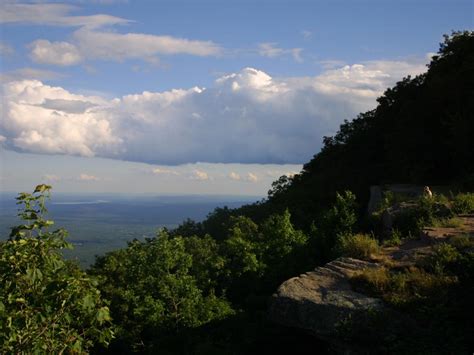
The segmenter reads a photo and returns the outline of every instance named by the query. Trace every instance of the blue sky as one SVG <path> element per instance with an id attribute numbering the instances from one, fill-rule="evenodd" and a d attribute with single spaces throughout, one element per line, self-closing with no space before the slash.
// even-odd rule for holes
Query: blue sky
<path id="1" fill-rule="evenodd" d="M 56 190 L 74 192 L 119 192 L 248 194 L 264 195 L 274 179 L 283 174 L 293 174 L 320 149 L 322 136 L 334 133 L 341 122 L 375 106 L 377 97 L 402 77 L 423 72 L 431 54 L 436 52 L 444 34 L 456 30 L 473 29 L 473 1 L 102 1 L 47 2 L 1 2 L 1 29 L 2 119 L 0 123 L 1 164 L 0 189 L 6 191 L 26 190 L 41 181 L 52 183 Z"/>

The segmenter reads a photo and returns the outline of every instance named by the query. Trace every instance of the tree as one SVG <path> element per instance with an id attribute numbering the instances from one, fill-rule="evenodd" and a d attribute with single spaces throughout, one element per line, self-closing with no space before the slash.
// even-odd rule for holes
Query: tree
<path id="1" fill-rule="evenodd" d="M 118 341 L 117 346 L 128 346 L 130 350 L 151 350 L 169 336 L 175 336 L 187 328 L 194 328 L 214 320 L 221 319 L 234 312 L 225 299 L 214 296 L 212 289 L 204 290 L 198 287 L 202 283 L 207 289 L 212 283 L 203 282 L 203 273 L 197 279 L 191 272 L 195 266 L 195 272 L 202 272 L 202 263 L 206 261 L 207 257 L 202 249 L 203 244 L 196 240 L 188 241 L 190 247 L 195 253 L 196 258 L 201 254 L 201 260 L 193 261 L 193 255 L 187 251 L 185 238 L 179 236 L 171 237 L 164 230 L 155 237 L 142 242 L 135 240 L 129 243 L 127 248 L 115 251 L 98 258 L 91 272 L 101 278 L 100 286 L 105 295 L 111 299 L 111 312 L 119 327 L 117 335 Z"/>
<path id="2" fill-rule="evenodd" d="M 67 232 L 62 229 L 48 231 L 54 222 L 43 218 L 46 212 L 45 201 L 49 194 L 51 187 L 46 185 L 38 185 L 32 194 L 20 193 L 17 199 L 22 208 L 18 215 L 25 223 L 13 228 L 9 240 L 0 244 L 0 352 L 21 354 L 44 353 L 87 353 L 90 348 L 96 344 L 108 345 L 113 336 L 108 307 L 98 291 L 96 281 L 81 271 L 77 265 L 65 260 L 61 253 L 62 249 L 72 247 L 66 240 Z"/>

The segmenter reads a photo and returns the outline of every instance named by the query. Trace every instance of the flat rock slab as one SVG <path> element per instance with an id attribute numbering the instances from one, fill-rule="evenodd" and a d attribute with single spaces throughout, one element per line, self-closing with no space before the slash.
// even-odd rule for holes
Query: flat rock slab
<path id="1" fill-rule="evenodd" d="M 380 309 L 384 307 L 381 300 L 353 291 L 349 282 L 350 275 L 367 268 L 379 267 L 377 264 L 350 258 L 340 258 L 314 270 L 290 279 L 284 282 L 273 296 L 269 310 L 269 317 L 274 321 L 283 325 L 307 330 L 321 337 L 331 336 L 342 322 L 350 318 L 354 320 L 359 314 L 364 313 L 371 309 Z"/>
<path id="2" fill-rule="evenodd" d="M 351 287 L 349 280 L 352 275 L 365 269 L 381 267 L 385 261 L 390 261 L 395 266 L 407 267 L 415 264 L 420 258 L 432 253 L 432 246 L 458 235 L 467 235 L 474 238 L 474 215 L 459 216 L 463 224 L 457 228 L 424 228 L 423 237 L 417 240 L 407 240 L 398 247 L 388 247 L 381 250 L 379 262 L 368 262 L 350 258 L 339 258 L 321 267 L 283 282 L 272 297 L 268 313 L 271 320 L 283 325 L 308 331 L 321 338 L 334 339 L 340 325 L 347 320 L 358 321 L 371 310 L 378 310 L 389 311 L 384 305 L 383 301 L 354 291 Z"/>

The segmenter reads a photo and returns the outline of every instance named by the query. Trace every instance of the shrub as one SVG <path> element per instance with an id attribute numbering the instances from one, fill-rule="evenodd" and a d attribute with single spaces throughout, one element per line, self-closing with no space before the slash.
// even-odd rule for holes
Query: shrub
<path id="1" fill-rule="evenodd" d="M 339 246 L 340 250 L 343 255 L 360 259 L 367 260 L 371 259 L 372 255 L 376 254 L 379 250 L 379 246 L 377 240 L 365 234 L 357 234 L 353 235 L 348 235 L 340 237 L 339 242 Z"/>
<path id="2" fill-rule="evenodd" d="M 113 336 L 108 308 L 96 287 L 97 282 L 82 271 L 76 265 L 64 260 L 60 250 L 71 247 L 65 240 L 67 232 L 61 229 L 50 232 L 47 228 L 54 223 L 42 217 L 46 213 L 45 200 L 51 186 L 38 185 L 33 194 L 23 193 L 19 194 L 18 203 L 24 205 L 19 215 L 25 223 L 13 228 L 9 240 L 0 244 L 0 353 L 31 354 L 49 353 L 54 354 L 67 353 L 84 354 L 97 343 L 107 345 Z"/>
<path id="3" fill-rule="evenodd" d="M 449 239 L 449 243 L 457 249 L 461 251 L 463 251 L 474 247 L 474 237 L 470 237 L 469 235 L 459 235 L 453 237 Z"/>
<path id="4" fill-rule="evenodd" d="M 439 298 L 446 289 L 447 286 L 456 282 L 455 278 L 437 274 L 432 274 L 420 268 L 415 267 L 411 267 L 403 272 L 393 273 L 391 277 L 389 291 L 385 293 L 383 297 L 385 301 L 395 306 L 407 308 L 417 307 L 419 304 L 424 302 L 428 299 L 432 299 Z"/>
<path id="5" fill-rule="evenodd" d="M 437 274 L 443 274 L 447 266 L 457 261 L 461 256 L 458 250 L 453 246 L 447 243 L 442 243 L 435 246 L 434 249 L 434 253 L 428 257 L 425 261 L 425 267 L 429 270 L 434 272 Z"/>
<path id="6" fill-rule="evenodd" d="M 474 193 L 460 193 L 454 197 L 454 199 L 452 203 L 453 207 L 453 211 L 458 214 L 474 213 Z"/>
<path id="7" fill-rule="evenodd" d="M 445 219 L 453 217 L 453 213 L 450 208 L 448 199 L 443 195 L 436 194 L 431 198 L 423 196 L 418 199 L 417 208 L 417 212 L 421 221 L 426 225 L 431 225 L 435 219 Z"/>
<path id="8" fill-rule="evenodd" d="M 397 229 L 393 229 L 389 239 L 384 240 L 383 242 L 383 246 L 387 247 L 398 246 L 402 243 L 402 236 L 401 232 Z"/>
<path id="9" fill-rule="evenodd" d="M 395 216 L 394 227 L 396 228 L 405 236 L 411 235 L 418 236 L 423 228 L 423 227 L 438 224 L 445 226 L 450 224 L 454 225 L 457 221 L 452 219 L 454 215 L 447 198 L 443 195 L 436 194 L 431 198 L 422 195 L 416 202 L 416 204 L 403 209 Z"/>

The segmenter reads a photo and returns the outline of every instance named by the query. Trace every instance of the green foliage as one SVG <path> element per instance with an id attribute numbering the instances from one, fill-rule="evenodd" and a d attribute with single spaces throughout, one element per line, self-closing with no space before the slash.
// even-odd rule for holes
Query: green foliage
<path id="1" fill-rule="evenodd" d="M 306 266 L 307 258 L 302 257 L 306 252 L 307 237 L 303 232 L 295 230 L 291 222 L 291 214 L 287 211 L 281 214 L 274 214 L 258 225 L 248 218 L 241 216 L 232 218 L 227 238 L 221 244 L 221 252 L 226 261 L 225 273 L 226 277 L 220 287 L 225 291 L 233 302 L 246 307 L 254 307 L 258 304 L 262 305 L 266 297 L 261 296 L 272 291 L 281 282 L 295 273 L 303 271 Z"/>
<path id="2" fill-rule="evenodd" d="M 203 230 L 201 223 L 196 222 L 188 218 L 188 219 L 184 220 L 179 226 L 171 231 L 170 230 L 170 235 L 173 236 L 180 236 L 187 237 L 196 236 L 200 236 L 204 234 L 202 228 Z"/>
<path id="3" fill-rule="evenodd" d="M 71 246 L 65 241 L 68 232 L 61 230 L 47 231 L 54 222 L 43 218 L 46 212 L 45 201 L 52 187 L 45 185 L 38 185 L 33 194 L 21 193 L 17 198 L 18 204 L 23 206 L 18 214 L 25 223 L 13 228 L 9 240 L 0 244 L 0 352 L 24 354 L 41 353 L 87 353 L 90 348 L 97 344 L 107 345 L 113 336 L 108 308 L 96 286 L 96 281 L 84 273 L 75 265 L 64 260 L 60 251 Z"/>
<path id="4" fill-rule="evenodd" d="M 474 238 L 468 235 L 460 235 L 452 237 L 449 239 L 449 243 L 453 246 L 458 250 L 464 252 L 470 249 L 470 248 L 474 248 Z"/>
<path id="5" fill-rule="evenodd" d="M 379 246 L 377 240 L 368 235 L 364 234 L 357 234 L 353 235 L 344 235 L 339 237 L 338 244 L 338 248 L 341 254 L 345 256 L 351 257 L 364 260 L 371 260 L 373 256 L 379 252 Z"/>
<path id="6" fill-rule="evenodd" d="M 287 209 L 282 215 L 276 215 L 270 216 L 267 220 L 263 222 L 260 228 L 262 233 L 262 239 L 260 248 L 262 249 L 263 259 L 266 264 L 275 266 L 280 263 L 280 261 L 294 252 L 295 248 L 303 247 L 307 241 L 306 235 L 302 231 L 295 230 L 290 220 L 291 216 Z"/>
<path id="7" fill-rule="evenodd" d="M 263 260 L 261 260 L 261 253 L 259 245 L 260 238 L 259 234 L 258 227 L 252 220 L 246 217 L 240 216 L 231 218 L 232 227 L 229 230 L 228 237 L 224 242 L 222 246 L 222 252 L 226 260 L 226 267 L 229 275 L 233 278 L 237 278 L 246 273 L 253 273 L 261 276 L 265 267 Z"/>
<path id="8" fill-rule="evenodd" d="M 447 267 L 457 261 L 461 256 L 461 255 L 455 247 L 447 243 L 442 243 L 434 246 L 434 253 L 428 257 L 425 261 L 425 268 L 437 274 L 444 274 Z"/>
<path id="9" fill-rule="evenodd" d="M 399 230 L 397 229 L 392 229 L 390 236 L 390 238 L 384 240 L 383 242 L 383 246 L 385 247 L 389 247 L 398 246 L 402 243 L 402 239 L 403 237 Z"/>
<path id="10" fill-rule="evenodd" d="M 380 297 L 393 306 L 406 309 L 412 309 L 426 301 L 430 298 L 437 297 L 444 293 L 444 288 L 456 282 L 456 279 L 450 276 L 429 273 L 423 269 L 415 267 L 411 267 L 403 272 L 392 272 L 386 268 L 382 267 L 380 268 L 367 269 L 353 277 L 351 281 L 354 288 L 359 291 Z"/>
<path id="11" fill-rule="evenodd" d="M 453 228 L 458 228 L 462 226 L 463 225 L 463 221 L 459 218 L 455 217 L 450 218 L 434 219 L 432 223 L 431 224 L 432 227 Z"/>
<path id="12" fill-rule="evenodd" d="M 233 217 L 222 221 L 229 229 L 217 241 L 208 235 L 181 237 L 174 230 L 171 235 L 162 230 L 157 236 L 144 242 L 134 241 L 125 249 L 115 251 L 99 258 L 90 273 L 100 277 L 100 289 L 111 301 L 111 312 L 118 327 L 117 339 L 113 344 L 113 349 L 122 349 L 153 351 L 170 346 L 169 342 L 181 339 L 188 334 L 201 337 L 199 329 L 212 328 L 211 323 L 219 322 L 235 315 L 229 300 L 236 306 L 254 310 L 264 307 L 267 295 L 281 282 L 295 273 L 303 271 L 301 256 L 308 239 L 304 233 L 294 229 L 289 212 L 273 215 L 258 225 L 245 216 Z"/>
<path id="13" fill-rule="evenodd" d="M 223 319 L 234 312 L 226 300 L 215 295 L 212 290 L 213 281 L 208 277 L 222 266 L 222 260 L 214 254 L 215 242 L 207 238 L 201 240 L 197 238 L 186 240 L 182 237 L 170 237 L 164 230 L 154 238 L 142 242 L 136 241 L 130 242 L 127 248 L 110 253 L 98 259 L 91 272 L 101 278 L 100 289 L 111 301 L 111 312 L 118 325 L 118 343 L 131 349 L 142 350 L 155 346 L 168 334 L 176 334 L 184 329 L 197 327 L 213 320 Z M 211 250 L 204 250 L 209 246 Z"/>
<path id="14" fill-rule="evenodd" d="M 452 204 L 453 204 L 453 211 L 457 214 L 465 214 L 474 213 L 474 193 L 460 193 L 454 197 Z"/>
<path id="15" fill-rule="evenodd" d="M 304 256 L 306 251 L 305 247 L 308 241 L 308 237 L 301 231 L 295 229 L 291 222 L 291 215 L 287 209 L 283 214 L 271 216 L 260 225 L 261 239 L 259 245 L 262 261 L 267 267 L 264 278 L 270 289 L 274 288 L 287 278 L 295 274 L 304 270 L 305 261 Z"/>
<path id="16" fill-rule="evenodd" d="M 449 202 L 445 196 L 436 194 L 431 198 L 426 196 L 422 196 L 400 209 L 395 215 L 393 226 L 396 229 L 404 236 L 410 236 L 418 237 L 422 229 L 427 226 L 447 226 L 451 225 L 455 226 L 458 221 L 453 218 L 454 215 Z"/>
<path id="17" fill-rule="evenodd" d="M 325 218 L 325 223 L 332 228 L 332 232 L 336 235 L 342 235 L 352 233 L 354 228 L 357 221 L 357 217 L 356 210 L 357 210 L 356 197 L 351 191 L 345 191 L 343 194 L 336 193 L 336 201 L 326 214 L 324 218 Z"/>
<path id="18" fill-rule="evenodd" d="M 449 203 L 446 197 L 442 195 L 435 195 L 431 198 L 424 196 L 420 197 L 417 202 L 417 207 L 416 211 L 418 215 L 420 225 L 431 226 L 436 220 L 441 219 L 446 219 L 451 218 L 453 214 L 450 208 Z"/>
<path id="19" fill-rule="evenodd" d="M 271 186 L 272 186 L 271 190 L 268 191 L 268 196 L 271 198 L 276 198 L 279 196 L 284 194 L 287 188 L 291 185 L 292 179 L 292 178 L 286 175 L 282 175 L 279 179 L 273 182 Z"/>
<path id="20" fill-rule="evenodd" d="M 324 213 L 319 226 L 314 221 L 310 229 L 311 237 L 311 244 L 320 261 L 325 262 L 330 260 L 339 255 L 338 245 L 338 240 L 347 235 L 351 235 L 354 231 L 357 220 L 357 205 L 355 195 L 349 191 L 336 194 L 336 199 L 331 208 Z"/>
<path id="21" fill-rule="evenodd" d="M 192 264 L 188 272 L 195 277 L 198 288 L 205 292 L 212 292 L 217 286 L 217 281 L 225 271 L 223 270 L 226 266 L 226 260 L 219 252 L 219 245 L 215 239 L 208 235 L 201 237 L 195 235 L 185 238 L 183 238 L 186 252 L 190 254 L 192 258 Z"/>

